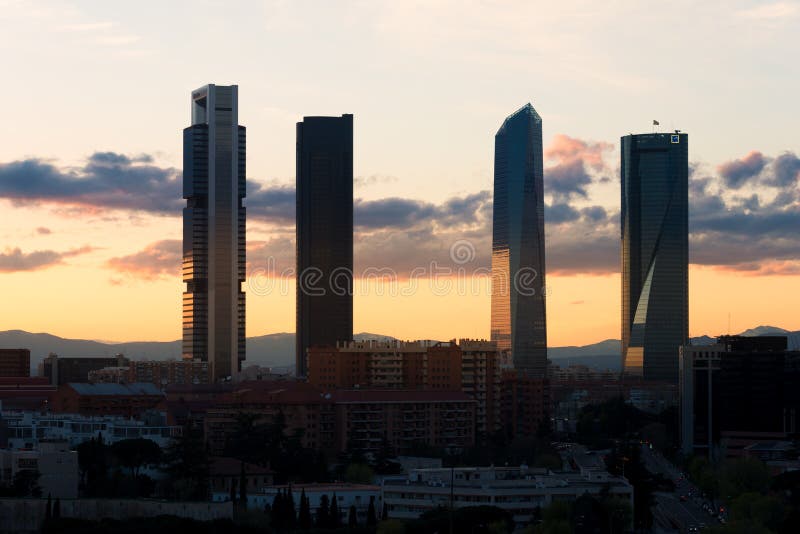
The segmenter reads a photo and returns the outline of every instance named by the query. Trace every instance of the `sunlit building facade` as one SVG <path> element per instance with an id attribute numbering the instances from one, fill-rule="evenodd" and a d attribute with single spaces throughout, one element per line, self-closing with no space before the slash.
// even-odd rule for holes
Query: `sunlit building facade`
<path id="1" fill-rule="evenodd" d="M 331 345 L 352 339 L 353 316 L 353 115 L 347 114 L 338 117 L 306 117 L 297 124 L 296 161 L 296 258 L 297 265 L 296 310 L 296 370 L 298 376 L 306 376 L 306 350 L 312 346 Z"/>
<path id="2" fill-rule="evenodd" d="M 245 208 L 246 130 L 238 124 L 238 87 L 208 85 L 191 92 L 192 125 L 184 130 L 184 150 L 183 195 L 187 202 L 184 213 L 183 258 L 183 277 L 186 287 L 183 297 L 183 358 L 209 362 L 211 379 L 215 381 L 237 374 L 245 357 L 245 295 L 241 287 L 245 279 Z"/>
<path id="3" fill-rule="evenodd" d="M 527 104 L 505 120 L 495 137 L 494 202 L 492 262 L 491 337 L 501 351 L 511 351 L 514 367 L 530 376 L 545 377 L 547 357 L 545 283 L 545 249 L 543 180 L 542 120 L 531 104 Z"/>
<path id="4" fill-rule="evenodd" d="M 621 140 L 622 319 L 622 362 L 625 375 L 651 380 L 677 383 L 679 348 L 688 341 L 688 135 L 682 133 L 626 135 Z"/>

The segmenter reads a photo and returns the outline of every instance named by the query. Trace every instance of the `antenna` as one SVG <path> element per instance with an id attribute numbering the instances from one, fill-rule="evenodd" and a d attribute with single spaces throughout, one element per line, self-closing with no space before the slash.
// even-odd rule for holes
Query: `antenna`
<path id="1" fill-rule="evenodd" d="M 731 335 L 731 314 L 729 310 L 728 317 L 728 323 L 727 334 L 730 335 Z"/>

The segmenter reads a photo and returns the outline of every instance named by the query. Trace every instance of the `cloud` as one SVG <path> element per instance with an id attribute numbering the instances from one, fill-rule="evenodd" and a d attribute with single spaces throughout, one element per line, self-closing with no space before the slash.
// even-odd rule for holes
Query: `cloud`
<path id="1" fill-rule="evenodd" d="M 786 152 L 776 158 L 772 165 L 771 172 L 764 181 L 765 185 L 781 188 L 797 187 L 800 177 L 800 159 L 794 153 Z"/>
<path id="2" fill-rule="evenodd" d="M 64 252 L 60 252 L 51 250 L 43 250 L 25 253 L 19 248 L 6 248 L 4 252 L 0 253 L 0 272 L 6 272 L 35 271 L 62 264 L 64 259 L 91 252 L 94 248 L 87 246 L 69 250 Z"/>
<path id="3" fill-rule="evenodd" d="M 106 263 L 107 267 L 120 273 L 145 280 L 156 280 L 164 277 L 177 276 L 180 272 L 182 261 L 182 242 L 178 240 L 161 240 L 148 245 L 141 251 L 126 256 L 110 258 Z"/>
<path id="4" fill-rule="evenodd" d="M 762 153 L 756 151 L 752 151 L 743 158 L 727 162 L 718 166 L 717 171 L 727 186 L 733 189 L 737 189 L 752 179 L 757 177 L 765 167 L 766 161 Z"/>
<path id="5" fill-rule="evenodd" d="M 36 229 L 36 233 L 40 235 L 48 235 L 52 233 L 52 232 L 49 228 L 45 227 L 37 227 Z"/>
<path id="6" fill-rule="evenodd" d="M 63 169 L 41 159 L 29 159 L 0 165 L 0 197 L 22 205 L 35 202 L 45 202 L 69 207 L 94 210 L 115 209 L 149 212 L 162 215 L 178 215 L 183 205 L 180 172 L 170 168 L 162 168 L 152 164 L 152 158 L 146 155 L 131 157 L 110 152 L 102 152 L 91 155 L 81 168 Z"/>
<path id="7" fill-rule="evenodd" d="M 557 134 L 544 152 L 544 160 L 557 162 L 554 166 L 545 169 L 545 189 L 557 201 L 563 201 L 575 197 L 588 198 L 587 187 L 594 181 L 587 168 L 597 173 L 607 170 L 603 157 L 606 152 L 614 148 L 613 144 L 602 142 L 589 142 L 567 136 L 563 134 Z M 598 181 L 605 180 L 602 176 Z"/>
<path id="8" fill-rule="evenodd" d="M 294 225 L 295 220 L 296 202 L 295 187 L 290 185 L 267 185 L 248 181 L 246 202 L 248 218 L 255 218 L 267 222 L 279 224 L 289 224 Z"/>
<path id="9" fill-rule="evenodd" d="M 796 16 L 800 13 L 800 8 L 796 3 L 783 1 L 766 4 L 736 12 L 736 16 L 740 18 L 752 20 L 782 20 Z"/>

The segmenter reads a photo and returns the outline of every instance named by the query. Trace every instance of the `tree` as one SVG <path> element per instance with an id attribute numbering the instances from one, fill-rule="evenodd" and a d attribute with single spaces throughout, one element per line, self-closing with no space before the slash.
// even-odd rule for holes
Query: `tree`
<path id="1" fill-rule="evenodd" d="M 291 486 L 289 486 L 286 491 L 286 494 L 284 499 L 286 512 L 285 510 L 287 520 L 286 524 L 288 529 L 291 530 L 295 529 L 297 525 L 297 520 L 295 504 L 293 493 Z"/>
<path id="2" fill-rule="evenodd" d="M 740 458 L 733 460 L 728 460 L 723 463 L 718 476 L 720 493 L 723 498 L 734 499 L 745 493 L 763 493 L 768 489 L 770 482 L 770 476 L 766 465 L 758 459 L 752 458 Z"/>
<path id="3" fill-rule="evenodd" d="M 239 481 L 239 498 L 241 506 L 245 509 L 247 508 L 247 479 L 245 471 L 245 464 L 242 460 L 241 465 Z"/>
<path id="4" fill-rule="evenodd" d="M 733 522 L 751 525 L 759 525 L 764 526 L 773 531 L 779 530 L 786 516 L 786 510 L 782 503 L 775 497 L 767 495 L 762 495 L 758 493 L 743 493 L 731 502 L 730 507 L 730 515 Z"/>
<path id="5" fill-rule="evenodd" d="M 60 498 L 57 498 L 53 506 L 53 510 L 52 515 L 53 519 L 59 519 L 61 516 L 61 507 Z"/>
<path id="6" fill-rule="evenodd" d="M 11 496 L 18 497 L 41 497 L 42 491 L 38 483 L 40 476 L 39 470 L 23 469 L 15 473 L 12 480 L 11 489 Z"/>
<path id="7" fill-rule="evenodd" d="M 358 525 L 357 515 L 357 511 L 355 505 L 351 505 L 349 509 L 348 516 L 348 527 L 352 529 L 356 528 Z"/>
<path id="8" fill-rule="evenodd" d="M 281 529 L 285 526 L 286 521 L 284 511 L 283 494 L 281 490 L 278 490 L 273 501 L 271 513 L 271 521 L 272 527 L 276 529 L 276 530 Z"/>
<path id="9" fill-rule="evenodd" d="M 329 524 L 330 520 L 329 511 L 329 499 L 327 495 L 322 495 L 320 499 L 320 503 L 317 509 L 316 514 L 316 526 L 319 528 L 327 528 Z"/>
<path id="10" fill-rule="evenodd" d="M 405 534 L 405 528 L 404 524 L 400 521 L 396 520 L 389 520 L 381 522 L 377 529 L 377 534 Z"/>
<path id="11" fill-rule="evenodd" d="M 341 527 L 341 521 L 337 497 L 335 491 L 331 498 L 331 502 L 329 511 L 330 521 L 330 528 L 335 529 Z"/>
<path id="12" fill-rule="evenodd" d="M 312 525 L 312 521 L 310 509 L 310 505 L 308 497 L 306 496 L 304 488 L 301 491 L 299 511 L 298 518 L 298 525 L 301 529 L 305 530 L 309 530 Z"/>
<path id="13" fill-rule="evenodd" d="M 367 517 L 367 527 L 375 527 L 377 523 L 376 511 L 375 506 L 375 501 L 374 496 L 370 496 L 370 500 L 368 508 Z"/>
<path id="14" fill-rule="evenodd" d="M 161 449 L 153 440 L 142 438 L 127 439 L 116 442 L 111 446 L 111 452 L 116 457 L 120 464 L 130 470 L 132 478 L 136 480 L 142 467 L 159 463 L 162 453 Z"/>
<path id="15" fill-rule="evenodd" d="M 165 471 L 170 477 L 172 484 L 172 493 L 174 497 L 183 500 L 207 500 L 208 494 L 209 460 L 205 442 L 201 428 L 190 423 L 183 428 L 182 434 L 171 443 L 165 452 L 163 465 Z"/>
<path id="16" fill-rule="evenodd" d="M 352 463 L 347 466 L 344 477 L 346 482 L 356 484 L 372 484 L 374 476 L 374 473 L 371 467 L 365 463 Z"/>

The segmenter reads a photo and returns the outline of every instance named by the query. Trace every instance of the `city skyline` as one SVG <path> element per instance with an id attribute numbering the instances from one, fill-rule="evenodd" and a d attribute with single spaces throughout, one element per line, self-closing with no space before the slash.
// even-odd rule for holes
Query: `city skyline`
<path id="1" fill-rule="evenodd" d="M 619 219 L 619 135 L 648 130 L 652 119 L 659 119 L 665 132 L 677 128 L 693 132 L 690 185 L 690 334 L 733 332 L 763 323 L 800 328 L 791 297 L 800 287 L 797 186 L 798 150 L 792 117 L 784 108 L 799 88 L 792 65 L 779 60 L 798 47 L 793 31 L 799 13 L 789 3 L 712 3 L 692 10 L 692 25 L 685 26 L 687 7 L 671 4 L 653 12 L 629 2 L 611 9 L 573 4 L 464 11 L 443 5 L 408 8 L 378 4 L 369 10 L 261 6 L 255 11 L 233 6 L 216 45 L 201 37 L 206 14 L 171 6 L 154 9 L 77 3 L 4 4 L 0 41 L 19 52 L 2 58 L 9 77 L 26 81 L 3 89 L 11 105 L 0 128 L 0 195 L 5 222 L 0 245 L 0 291 L 16 305 L 0 310 L 0 329 L 21 329 L 89 339 L 168 340 L 180 338 L 181 149 L 178 132 L 186 125 L 186 93 L 210 80 L 244 86 L 238 112 L 248 126 L 248 274 L 267 267 L 271 256 L 279 266 L 294 266 L 294 124 L 304 115 L 351 112 L 360 118 L 355 133 L 355 268 L 390 267 L 403 276 L 433 260 L 452 269 L 449 248 L 463 238 L 476 250 L 468 272 L 490 268 L 492 134 L 509 109 L 531 99 L 543 116 L 548 282 L 548 341 L 551 346 L 582 344 L 620 336 Z M 476 292 L 438 294 L 426 281 L 410 296 L 378 295 L 373 285 L 354 296 L 354 329 L 407 338 L 489 337 L 490 301 L 487 279 L 475 278 Z M 261 293 L 259 276 L 248 278 L 248 333 L 254 335 L 295 330 L 295 291 Z M 533 14 L 545 24 L 536 36 L 521 21 Z M 311 30 L 327 19 L 341 22 L 320 35 Z M 299 37 L 302 45 L 285 52 L 287 37 Z M 670 36 L 678 21 L 686 31 L 680 40 Z M 108 313 L 124 301 L 126 314 Z M 630 41 L 651 44 L 632 51 Z M 142 83 L 158 75 L 158 84 Z"/>

